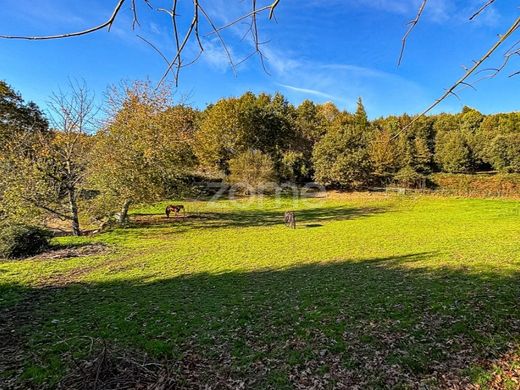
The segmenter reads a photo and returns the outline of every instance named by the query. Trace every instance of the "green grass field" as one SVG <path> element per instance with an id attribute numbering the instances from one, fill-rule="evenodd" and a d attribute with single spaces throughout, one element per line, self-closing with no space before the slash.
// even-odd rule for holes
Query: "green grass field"
<path id="1" fill-rule="evenodd" d="M 96 386 L 106 382 L 133 359 L 144 375 L 161 377 L 176 388 L 210 386 L 214 388 L 354 388 L 413 388 L 462 387 L 472 383 L 491 388 L 518 388 L 520 375 L 520 206 L 519 201 L 396 196 L 331 194 L 326 198 L 305 199 L 296 204 L 292 200 L 250 199 L 212 203 L 186 202 L 187 218 L 166 220 L 162 215 L 165 204 L 134 209 L 132 226 L 92 237 L 58 239 L 60 244 L 77 245 L 100 243 L 108 245 L 109 253 L 73 258 L 0 261 L 0 304 L 1 324 L 0 388 L 11 386 L 13 377 L 37 387 L 54 387 L 65 375 L 90 377 Z M 284 210 L 296 209 L 297 229 L 291 230 L 282 224 Z"/>

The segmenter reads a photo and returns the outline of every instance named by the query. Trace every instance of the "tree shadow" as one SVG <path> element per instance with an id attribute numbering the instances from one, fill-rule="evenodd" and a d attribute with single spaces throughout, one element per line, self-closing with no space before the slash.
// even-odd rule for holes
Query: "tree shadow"
<path id="1" fill-rule="evenodd" d="M 284 225 L 284 210 L 249 210 L 239 210 L 208 212 L 198 212 L 188 213 L 184 216 L 166 218 L 166 216 L 159 214 L 134 214 L 131 227 L 137 228 L 145 226 L 150 227 L 175 226 L 182 226 L 201 229 L 231 227 L 248 227 Z M 324 207 L 303 209 L 295 211 L 297 226 L 318 227 L 305 225 L 316 225 L 320 222 L 347 220 L 366 217 L 390 211 L 387 207 L 357 207 L 341 206 L 339 207 Z"/>
<path id="2" fill-rule="evenodd" d="M 201 273 L 168 278 L 152 272 L 137 278 L 127 279 L 122 276 L 111 282 L 99 283 L 78 282 L 59 287 L 28 288 L 18 285 L 3 286 L 3 291 L 12 290 L 27 296 L 26 300 L 2 313 L 0 328 L 0 349 L 17 344 L 25 351 L 25 375 L 32 378 L 45 377 L 48 384 L 62 377 L 64 366 L 73 367 L 73 361 L 87 356 L 96 338 L 128 350 L 145 352 L 167 366 L 178 388 L 211 387 L 235 387 L 242 384 L 247 388 L 333 387 L 338 384 L 363 388 L 416 387 L 420 384 L 442 387 L 464 386 L 469 380 L 471 367 L 484 367 L 520 346 L 520 272 L 505 274 L 493 269 L 479 272 L 464 268 L 435 268 L 429 262 L 435 253 L 413 253 L 390 257 L 308 264 L 291 268 L 267 269 L 251 272 Z M 0 360 L 9 358 L 5 352 Z"/>

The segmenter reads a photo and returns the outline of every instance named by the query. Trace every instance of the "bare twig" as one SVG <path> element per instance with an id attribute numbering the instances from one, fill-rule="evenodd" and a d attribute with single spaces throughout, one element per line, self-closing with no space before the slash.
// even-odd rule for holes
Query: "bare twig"
<path id="1" fill-rule="evenodd" d="M 270 5 L 269 18 L 270 19 L 272 19 L 274 15 L 274 12 L 280 1 L 281 0 L 276 0 Z"/>
<path id="2" fill-rule="evenodd" d="M 226 29 L 234 25 L 235 25 L 241 21 L 249 18 L 254 14 L 258 14 L 263 12 L 269 9 L 270 15 L 274 10 L 276 8 L 272 8 L 277 6 L 279 2 L 279 0 L 273 3 L 273 4 L 262 7 L 255 10 L 250 11 L 249 13 L 245 14 L 234 20 L 208 33 L 207 35 L 211 35 Z"/>
<path id="3" fill-rule="evenodd" d="M 119 0 L 114 9 L 109 19 L 105 22 L 99 25 L 85 30 L 69 33 L 61 34 L 46 36 L 22 36 L 0 35 L 0 38 L 5 39 L 33 40 L 47 40 L 67 38 L 71 37 L 75 37 L 92 33 L 108 27 L 109 32 L 112 25 L 116 19 L 122 7 L 126 0 Z"/>
<path id="4" fill-rule="evenodd" d="M 274 12 L 281 0 L 275 0 L 270 4 L 257 9 L 256 0 L 252 0 L 252 7 L 251 11 L 222 27 L 217 27 L 209 13 L 203 7 L 200 0 L 191 0 L 193 7 L 193 13 L 191 21 L 185 31 L 181 33 L 178 20 L 179 16 L 177 12 L 179 0 L 172 0 L 169 7 L 154 9 L 149 0 L 142 0 L 149 8 L 158 12 L 164 12 L 169 15 L 172 25 L 173 44 L 175 51 L 172 57 L 166 56 L 157 45 L 140 35 L 136 35 L 158 53 L 167 64 L 166 69 L 159 84 L 163 83 L 165 78 L 172 74 L 177 86 L 181 69 L 192 64 L 198 60 L 204 51 L 204 47 L 201 38 L 201 24 L 207 24 L 210 30 L 207 35 L 215 34 L 224 50 L 233 71 L 236 75 L 236 67 L 229 47 L 222 35 L 221 31 L 234 25 L 246 18 L 251 18 L 251 28 L 249 32 L 253 41 L 253 45 L 255 50 L 254 54 L 259 55 L 265 71 L 264 56 L 260 49 L 260 44 L 257 22 L 257 15 L 262 12 L 269 12 L 269 19 L 274 18 Z M 107 28 L 109 32 L 124 4 L 129 2 L 132 15 L 132 30 L 140 26 L 138 4 L 138 0 L 118 0 L 109 18 L 101 24 L 81 31 L 47 36 L 26 36 L 0 35 L 0 38 L 9 39 L 36 40 L 48 40 L 75 37 L 92 33 Z M 196 41 L 199 51 L 194 57 L 185 63 L 183 54 L 190 40 Z"/>
<path id="5" fill-rule="evenodd" d="M 162 85 L 165 80 L 172 69 L 177 62 L 188 41 L 194 30 L 195 26 L 199 21 L 198 10 L 198 0 L 193 0 L 194 6 L 195 12 L 194 10 L 193 18 L 185 35 L 184 38 L 180 44 L 175 56 L 167 68 L 160 80 L 158 86 Z"/>
<path id="6" fill-rule="evenodd" d="M 221 43 L 222 46 L 225 51 L 228 58 L 230 64 L 236 76 L 236 69 L 229 49 L 222 36 L 218 30 L 217 32 L 217 28 L 208 14 L 199 4 L 199 8 L 201 12 L 204 16 L 211 27 L 216 34 Z"/>
<path id="7" fill-rule="evenodd" d="M 134 30 L 136 26 L 140 26 L 140 23 L 138 18 L 137 7 L 135 1 L 137 0 L 132 0 L 131 5 L 132 12 L 133 14 L 132 29 Z"/>
<path id="8" fill-rule="evenodd" d="M 167 58 L 160 49 L 158 49 L 156 45 L 155 45 L 151 42 L 145 38 L 140 35 L 137 35 L 138 38 L 142 40 L 147 44 L 153 48 L 162 58 L 166 63 L 168 65 L 169 65 L 169 61 Z"/>
<path id="9" fill-rule="evenodd" d="M 412 21 L 409 22 L 409 27 L 402 39 L 402 44 L 399 57 L 398 60 L 398 66 L 400 65 L 403 57 L 405 48 L 407 41 L 409 35 L 418 23 L 422 15 L 428 0 L 422 0 L 422 2 L 415 17 Z"/>
<path id="10" fill-rule="evenodd" d="M 461 85 L 468 85 L 466 81 L 479 67 L 486 60 L 520 27 L 520 17 L 518 17 L 509 28 L 491 47 L 480 59 L 474 62 L 473 66 L 466 71 L 463 76 L 450 87 L 437 99 L 428 107 L 423 111 L 412 119 L 410 122 L 394 135 L 394 139 L 401 133 L 412 125 L 419 118 L 425 115 L 429 112 L 449 96 L 454 94 L 455 89 Z M 503 67 L 497 70 L 500 71 Z"/>
<path id="11" fill-rule="evenodd" d="M 495 2 L 495 0 L 489 0 L 479 8 L 469 19 L 470 21 L 477 17 L 478 16 L 487 8 Z"/>

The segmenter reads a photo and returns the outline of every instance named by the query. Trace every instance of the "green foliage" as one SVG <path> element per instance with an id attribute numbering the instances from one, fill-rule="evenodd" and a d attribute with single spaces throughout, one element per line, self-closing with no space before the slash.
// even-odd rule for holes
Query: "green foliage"
<path id="1" fill-rule="evenodd" d="M 460 132 L 449 132 L 439 135 L 436 146 L 435 159 L 443 171 L 451 173 L 460 173 L 469 172 L 471 169 L 471 155 L 470 150 L 463 136 Z"/>
<path id="2" fill-rule="evenodd" d="M 401 186 L 408 188 L 418 188 L 423 186 L 425 179 L 424 175 L 422 175 L 414 170 L 411 166 L 406 166 L 398 171 L 394 177 L 394 180 Z"/>
<path id="3" fill-rule="evenodd" d="M 473 109 L 469 109 L 464 106 L 461 118 L 461 130 L 464 132 L 473 133 L 477 132 L 480 128 L 482 121 L 484 120 L 484 116 L 478 111 Z"/>
<path id="4" fill-rule="evenodd" d="M 365 129 L 369 127 L 369 123 L 366 111 L 362 102 L 362 101 L 361 97 L 359 97 L 357 102 L 357 106 L 356 111 L 354 117 L 354 123 L 358 126 Z"/>
<path id="5" fill-rule="evenodd" d="M 301 152 L 292 151 L 288 151 L 283 154 L 280 164 L 279 172 L 282 180 L 294 183 L 301 183 L 305 181 L 309 176 L 310 168 L 310 162 L 308 158 Z"/>
<path id="6" fill-rule="evenodd" d="M 516 134 L 511 134 L 499 135 L 495 137 L 489 146 L 489 155 L 488 153 L 489 160 L 494 168 L 502 172 L 513 173 L 520 173 L 520 131 Z"/>
<path id="7" fill-rule="evenodd" d="M 414 166 L 417 171 L 426 174 L 431 172 L 432 168 L 433 153 L 431 151 L 427 139 L 421 137 L 414 140 Z"/>
<path id="8" fill-rule="evenodd" d="M 304 100 L 296 109 L 296 125 L 300 134 L 306 139 L 309 140 L 311 146 L 320 139 L 326 133 L 326 120 L 321 111 L 320 113 L 320 106 L 318 106 L 309 100 Z"/>
<path id="9" fill-rule="evenodd" d="M 48 131 L 48 123 L 39 109 L 34 103 L 27 103 L 6 83 L 0 80 L 0 219 L 6 219 L 10 221 L 33 223 L 40 219 L 45 210 L 36 206 L 35 201 L 45 206 L 54 206 L 60 195 L 61 187 L 55 180 L 46 174 L 57 170 L 50 156 L 50 145 L 53 138 L 52 133 Z"/>
<path id="10" fill-rule="evenodd" d="M 368 183 L 370 179 L 371 166 L 368 152 L 367 137 L 368 139 L 367 129 L 357 124 L 347 124 L 330 129 L 326 135 L 316 144 L 313 154 L 313 159 L 316 181 L 322 184 L 332 186 L 343 188 L 359 188 Z"/>
<path id="11" fill-rule="evenodd" d="M 147 83 L 136 83 L 119 91 L 114 91 L 115 99 L 120 101 L 113 109 L 113 113 L 108 126 L 97 133 L 89 169 L 89 182 L 92 187 L 100 191 L 101 195 L 98 200 L 104 206 L 97 209 L 114 210 L 122 206 L 125 215 L 129 203 L 159 200 L 177 194 L 185 176 L 189 174 L 195 163 L 193 152 L 191 147 L 194 135 L 194 126 L 197 114 L 193 109 L 181 105 L 175 106 L 170 104 L 170 91 L 165 88 L 156 90 Z"/>
<path id="12" fill-rule="evenodd" d="M 373 138 L 370 144 L 369 154 L 373 173 L 382 184 L 386 184 L 396 171 L 397 171 L 399 162 L 395 150 L 395 143 L 392 138 L 392 134 L 387 130 L 377 130 L 374 134 Z"/>
<path id="13" fill-rule="evenodd" d="M 51 233 L 48 231 L 39 227 L 20 224 L 4 224 L 0 226 L 0 258 L 6 258 L 10 259 L 28 257 L 39 253 L 49 247 Z"/>
<path id="14" fill-rule="evenodd" d="M 246 193 L 254 193 L 257 191 L 268 189 L 267 186 L 275 180 L 275 174 L 273 162 L 269 156 L 257 150 L 247 150 L 229 161 L 230 173 L 226 180 L 234 185 L 236 188 Z"/>
<path id="15" fill-rule="evenodd" d="M 229 173 L 229 160 L 250 149 L 258 150 L 269 155 L 277 168 L 285 151 L 303 147 L 303 133 L 298 133 L 298 127 L 293 124 L 296 116 L 294 107 L 288 103 L 282 95 L 278 94 L 274 96 L 263 94 L 257 96 L 251 93 L 247 93 L 238 98 L 221 99 L 215 104 L 208 108 L 202 116 L 196 135 L 195 152 L 202 167 L 209 171 L 225 174 Z"/>
<path id="16" fill-rule="evenodd" d="M 37 105 L 32 102 L 26 103 L 20 95 L 14 91 L 12 87 L 5 82 L 0 80 L 0 153 L 4 152 L 12 143 L 13 139 L 18 139 L 23 136 L 27 141 L 32 134 L 47 130 L 48 123 Z"/>

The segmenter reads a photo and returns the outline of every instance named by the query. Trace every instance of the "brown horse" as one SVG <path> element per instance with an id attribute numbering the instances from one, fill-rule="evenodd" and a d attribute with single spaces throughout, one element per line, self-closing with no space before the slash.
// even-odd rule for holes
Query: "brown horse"
<path id="1" fill-rule="evenodd" d="M 184 205 L 170 205 L 166 207 L 165 213 L 167 218 L 169 218 L 172 211 L 173 211 L 176 217 L 178 217 L 180 211 L 182 210 L 184 215 L 185 213 L 185 209 Z"/>

